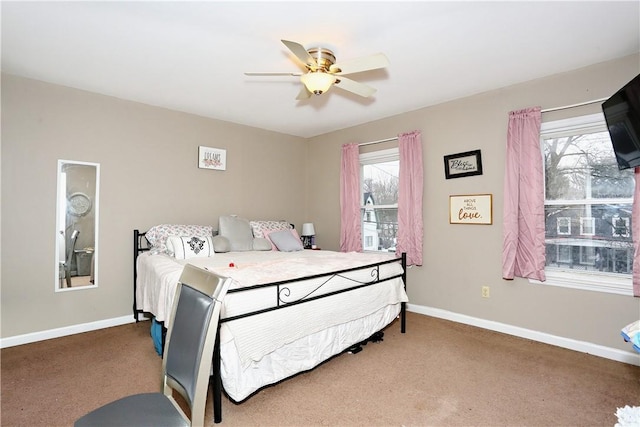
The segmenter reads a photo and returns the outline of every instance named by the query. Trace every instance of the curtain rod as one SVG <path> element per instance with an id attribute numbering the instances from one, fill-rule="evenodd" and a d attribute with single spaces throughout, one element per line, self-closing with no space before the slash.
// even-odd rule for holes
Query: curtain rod
<path id="1" fill-rule="evenodd" d="M 391 137 L 393 138 L 389 138 L 375 141 L 360 143 L 359 142 L 358 146 L 363 146 L 381 143 L 394 141 L 399 139 L 397 138 L 399 137 Z"/>
<path id="2" fill-rule="evenodd" d="M 550 108 L 546 109 L 542 109 L 541 112 L 542 113 L 567 109 L 586 105 L 602 102 L 608 99 L 609 98 L 600 98 L 602 99 L 598 99 L 575 104 L 558 107 Z"/>

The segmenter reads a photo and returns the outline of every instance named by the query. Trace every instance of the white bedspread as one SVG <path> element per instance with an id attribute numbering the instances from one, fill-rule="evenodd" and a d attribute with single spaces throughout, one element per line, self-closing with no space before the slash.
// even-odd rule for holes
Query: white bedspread
<path id="1" fill-rule="evenodd" d="M 221 327 L 221 343 L 234 340 L 242 366 L 246 368 L 259 361 L 267 354 L 289 343 L 327 328 L 367 316 L 389 305 L 408 301 L 400 278 L 311 302 L 225 323 Z M 371 264 L 395 258 L 392 254 L 363 253 L 344 253 L 307 250 L 289 253 L 276 251 L 219 253 L 209 258 L 193 258 L 186 262 L 233 279 L 232 289 L 304 277 Z M 165 321 L 170 312 L 176 285 L 185 262 L 163 255 L 153 255 L 146 253 L 138 256 L 137 304 L 139 309 L 153 313 L 159 321 Z M 318 279 L 290 284 L 281 294 L 286 301 L 294 301 L 309 294 L 314 295 L 354 286 L 372 279 L 372 270 L 348 272 L 326 283 L 326 279 Z M 222 314 L 223 318 L 274 305 L 277 295 L 273 289 L 261 289 L 249 292 L 227 294 L 223 306 Z M 388 277 L 403 273 L 399 262 L 381 266 L 380 278 Z M 236 267 L 228 267 L 231 261 Z"/>

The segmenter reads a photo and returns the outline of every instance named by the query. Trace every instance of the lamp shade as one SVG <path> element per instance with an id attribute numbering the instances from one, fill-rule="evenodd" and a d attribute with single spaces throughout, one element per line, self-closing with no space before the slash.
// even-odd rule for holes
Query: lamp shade
<path id="1" fill-rule="evenodd" d="M 304 236 L 314 236 L 315 234 L 314 226 L 313 223 L 304 223 L 302 227 L 302 231 L 301 235 Z"/>
<path id="2" fill-rule="evenodd" d="M 319 95 L 328 90 L 335 81 L 336 77 L 330 74 L 319 71 L 317 72 L 310 72 L 301 76 L 301 80 L 302 82 L 310 92 Z"/>

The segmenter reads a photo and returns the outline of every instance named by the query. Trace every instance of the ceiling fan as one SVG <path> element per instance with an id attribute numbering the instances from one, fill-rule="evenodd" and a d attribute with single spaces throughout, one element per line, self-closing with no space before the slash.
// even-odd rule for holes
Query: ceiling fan
<path id="1" fill-rule="evenodd" d="M 336 63 L 336 58 L 332 51 L 322 47 L 306 49 L 299 43 L 286 40 L 280 40 L 288 48 L 305 67 L 306 72 L 246 72 L 245 75 L 252 76 L 299 76 L 303 86 L 296 99 L 301 100 L 309 98 L 312 94 L 321 95 L 334 86 L 363 97 L 369 97 L 375 93 L 376 89 L 343 76 L 347 75 L 387 67 L 389 62 L 385 55 L 380 53 L 343 62 Z"/>

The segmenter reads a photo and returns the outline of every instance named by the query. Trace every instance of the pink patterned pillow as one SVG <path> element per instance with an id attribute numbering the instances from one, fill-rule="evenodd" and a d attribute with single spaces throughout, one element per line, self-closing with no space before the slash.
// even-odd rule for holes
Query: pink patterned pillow
<path id="1" fill-rule="evenodd" d="M 252 229 L 253 235 L 254 237 L 259 238 L 265 237 L 265 232 L 274 231 L 278 231 L 292 229 L 292 226 L 286 221 L 250 221 L 250 225 Z"/>
<path id="2" fill-rule="evenodd" d="M 150 245 L 155 249 L 162 251 L 166 251 L 167 247 L 166 242 L 169 236 L 186 236 L 209 237 L 213 236 L 213 226 L 191 225 L 160 224 L 153 227 L 146 232 L 145 236 Z"/>

